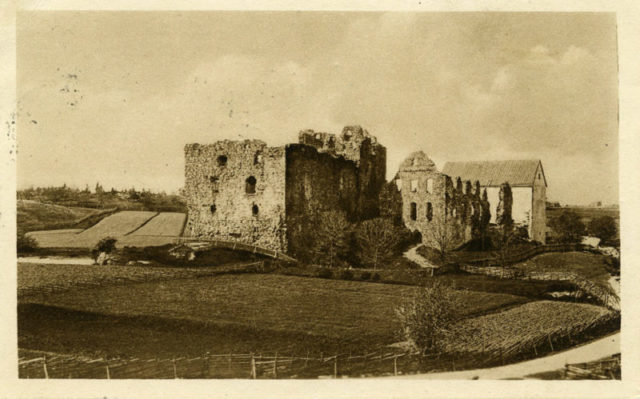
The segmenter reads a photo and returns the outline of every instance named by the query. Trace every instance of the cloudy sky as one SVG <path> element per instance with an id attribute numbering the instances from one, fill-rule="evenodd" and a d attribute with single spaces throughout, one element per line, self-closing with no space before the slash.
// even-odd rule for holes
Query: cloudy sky
<path id="1" fill-rule="evenodd" d="M 18 15 L 17 37 L 18 129 L 18 188 L 42 185 L 94 186 L 97 181 L 107 188 L 144 188 L 174 192 L 183 185 L 183 148 L 186 143 L 257 137 L 274 146 L 296 141 L 299 129 L 310 129 L 339 133 L 344 125 L 360 124 L 388 147 L 388 176 L 392 177 L 403 158 L 418 149 L 425 151 L 441 168 L 446 160 L 541 159 L 548 178 L 548 199 L 574 204 L 618 201 L 618 126 L 616 21 L 614 14 L 484 13 L 186 12 L 24 12 Z"/>

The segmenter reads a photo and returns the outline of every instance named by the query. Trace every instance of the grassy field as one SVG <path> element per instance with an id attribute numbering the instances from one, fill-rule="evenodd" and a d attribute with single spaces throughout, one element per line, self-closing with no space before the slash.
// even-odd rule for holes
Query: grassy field
<path id="1" fill-rule="evenodd" d="M 65 291 L 71 289 L 95 287 L 100 287 L 117 284 L 135 283 L 160 280 L 207 276 L 219 273 L 225 270 L 224 267 L 207 267 L 193 268 L 134 266 L 113 266 L 109 267 L 88 265 L 40 264 L 18 263 L 18 293 L 20 297 L 41 293 L 46 290 L 47 293 L 54 291 Z"/>
<path id="2" fill-rule="evenodd" d="M 23 300 L 20 333 L 21 347 L 70 353 L 127 353 L 131 356 L 149 355 L 157 351 L 179 355 L 189 347 L 192 352 L 222 350 L 248 351 L 269 348 L 284 352 L 305 348 L 318 352 L 339 347 L 366 350 L 397 341 L 394 307 L 415 291 L 416 287 L 263 274 L 238 274 L 164 281 L 71 290 L 41 297 L 32 305 Z M 518 296 L 467 291 L 455 291 L 462 316 L 476 315 L 524 303 L 529 299 Z M 194 335 L 181 336 L 175 331 L 194 331 Z M 268 342 L 261 343 L 259 337 L 270 337 Z M 39 323 L 37 318 L 50 314 Z M 131 327 L 135 333 L 125 333 Z"/>
<path id="3" fill-rule="evenodd" d="M 603 255 L 581 252 L 568 252 L 564 253 L 552 253 L 542 254 L 520 263 L 513 266 L 525 271 L 554 272 L 573 272 L 583 277 L 599 283 L 607 284 L 610 277 L 606 267 L 607 257 Z"/>
<path id="4" fill-rule="evenodd" d="M 41 248 L 91 248 L 101 239 L 108 236 L 114 237 L 119 241 L 115 244 L 119 247 L 130 246 L 157 246 L 170 244 L 175 241 L 174 237 L 181 235 L 184 226 L 186 215 L 181 213 L 161 213 L 145 211 L 123 211 L 105 217 L 94 225 L 84 230 L 62 230 L 38 231 L 29 233 L 38 243 Z"/>
<path id="5" fill-rule="evenodd" d="M 515 355 L 536 347 L 550 348 L 548 341 L 562 339 L 572 336 L 577 337 L 586 330 L 600 326 L 615 318 L 617 314 L 602 307 L 585 304 L 550 301 L 535 301 L 497 313 L 473 318 L 469 318 L 459 323 L 455 326 L 446 343 L 447 351 L 452 352 L 474 352 L 478 353 L 489 352 L 499 353 L 504 356 Z"/>
<path id="6" fill-rule="evenodd" d="M 17 200 L 17 224 L 19 232 L 23 232 L 65 227 L 89 215 L 98 212 L 94 209 L 73 207 L 68 207 L 41 203 L 36 201 L 26 200 Z"/>

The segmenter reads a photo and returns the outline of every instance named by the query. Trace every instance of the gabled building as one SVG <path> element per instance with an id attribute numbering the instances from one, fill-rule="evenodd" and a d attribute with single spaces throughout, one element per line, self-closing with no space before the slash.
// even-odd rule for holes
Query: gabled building
<path id="1" fill-rule="evenodd" d="M 513 197 L 512 216 L 516 225 L 528 227 L 529 237 L 534 240 L 545 244 L 546 224 L 546 191 L 547 183 L 543 168 L 540 160 L 507 160 L 505 161 L 454 162 L 447 162 L 444 166 L 442 173 L 449 176 L 453 179 L 459 178 L 463 180 L 478 181 L 483 189 L 486 189 L 491 211 L 491 223 L 495 223 L 499 198 L 500 184 L 507 182 L 511 187 Z"/>

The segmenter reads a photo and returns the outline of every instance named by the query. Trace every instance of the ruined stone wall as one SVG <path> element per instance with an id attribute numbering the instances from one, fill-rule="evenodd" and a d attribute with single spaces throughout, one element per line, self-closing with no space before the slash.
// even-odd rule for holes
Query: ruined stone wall
<path id="1" fill-rule="evenodd" d="M 439 248 L 443 241 L 450 241 L 446 244 L 450 249 L 479 236 L 488 223 L 488 216 L 485 221 L 481 217 L 483 208 L 488 209 L 489 203 L 482 196 L 481 187 L 477 181 L 474 185 L 469 181 L 464 182 L 459 179 L 454 183 L 450 177 L 438 171 L 435 165 L 422 151 L 411 154 L 401 165 L 397 176 L 401 181 L 401 188 L 403 207 L 403 219 L 406 226 L 413 231 L 420 231 L 423 243 L 433 247 Z"/>
<path id="2" fill-rule="evenodd" d="M 252 244 L 271 249 L 283 251 L 287 250 L 285 215 L 285 147 L 268 147 L 264 142 L 257 140 L 233 141 L 224 140 L 210 145 L 188 144 L 185 148 L 185 193 L 188 210 L 188 220 L 185 232 L 191 236 L 236 241 Z M 251 178 L 255 179 L 255 187 L 251 189 L 252 183 Z"/>
<path id="3" fill-rule="evenodd" d="M 325 211 L 334 210 L 343 211 L 349 219 L 353 221 L 357 218 L 358 180 L 358 170 L 355 163 L 342 157 L 329 152 L 320 152 L 313 146 L 298 144 L 291 144 L 286 146 L 286 211 L 287 236 L 290 253 L 295 257 L 308 249 L 308 235 L 313 233 L 315 229 L 316 215 Z"/>
<path id="4" fill-rule="evenodd" d="M 366 130 L 359 126 L 346 126 L 339 137 L 333 134 L 304 130 L 299 133 L 299 143 L 314 147 L 320 152 L 331 154 L 354 162 L 357 168 L 357 211 L 359 219 L 367 219 L 379 215 L 379 194 L 386 180 L 386 148 L 377 142 L 376 137 L 369 134 Z"/>

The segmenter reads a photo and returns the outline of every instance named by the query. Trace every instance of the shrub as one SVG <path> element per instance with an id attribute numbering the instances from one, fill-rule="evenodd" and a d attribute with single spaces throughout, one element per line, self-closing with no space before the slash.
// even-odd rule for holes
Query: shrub
<path id="1" fill-rule="evenodd" d="M 372 281 L 376 282 L 380 281 L 381 278 L 379 274 L 378 273 L 374 273 L 371 279 Z"/>
<path id="2" fill-rule="evenodd" d="M 323 268 L 318 271 L 317 276 L 321 278 L 325 278 L 329 279 L 333 277 L 333 273 L 330 269 L 326 268 Z"/>
<path id="3" fill-rule="evenodd" d="M 352 271 L 348 269 L 345 269 L 341 274 L 341 279 L 348 280 L 352 280 L 354 277 L 354 275 Z"/>
<path id="4" fill-rule="evenodd" d="M 26 236 L 24 233 L 17 236 L 17 253 L 26 253 L 31 252 L 38 248 L 38 244 L 36 240 L 30 236 Z"/>
<path id="5" fill-rule="evenodd" d="M 430 285 L 423 288 L 395 309 L 400 326 L 400 333 L 414 348 L 424 354 L 437 348 L 439 343 L 450 329 L 455 320 L 455 310 L 457 305 L 451 290 L 447 288 L 437 281 Z"/>
<path id="6" fill-rule="evenodd" d="M 394 249 L 400 241 L 401 234 L 400 229 L 395 226 L 390 218 L 385 218 L 379 217 L 373 219 L 367 220 L 358 225 L 355 235 L 356 241 L 359 249 L 358 255 L 362 264 L 372 266 L 374 269 L 378 267 L 380 263 L 384 262 L 392 256 Z"/>
<path id="7" fill-rule="evenodd" d="M 371 273 L 366 271 L 360 274 L 360 279 L 364 281 L 367 280 L 369 280 L 371 277 Z"/>
<path id="8" fill-rule="evenodd" d="M 562 214 L 552 219 L 549 223 L 558 236 L 558 241 L 568 243 L 575 242 L 579 242 L 585 230 L 585 226 L 578 214 L 572 211 L 564 211 Z"/>
<path id="9" fill-rule="evenodd" d="M 100 254 L 100 253 L 104 253 L 109 254 L 114 251 L 116 247 L 115 245 L 117 241 L 115 238 L 109 237 L 105 237 L 98 242 L 93 248 L 92 253 L 94 260 L 97 260 Z"/>
<path id="10" fill-rule="evenodd" d="M 614 218 L 610 216 L 604 216 L 598 217 L 591 220 L 588 227 L 589 234 L 594 236 L 600 238 L 603 243 L 615 237 L 617 233 L 617 226 Z"/>

